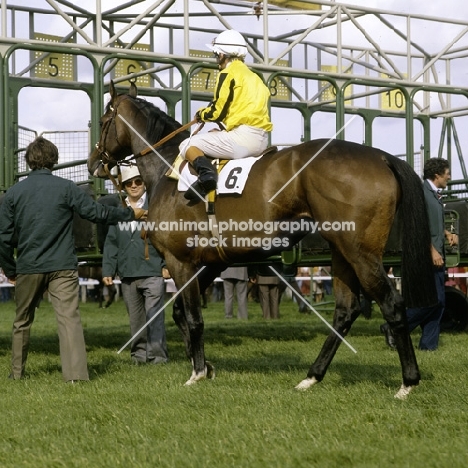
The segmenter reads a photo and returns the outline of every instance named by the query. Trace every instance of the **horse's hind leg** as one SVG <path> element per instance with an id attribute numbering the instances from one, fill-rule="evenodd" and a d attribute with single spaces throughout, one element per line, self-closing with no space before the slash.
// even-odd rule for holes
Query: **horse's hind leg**
<path id="1" fill-rule="evenodd" d="M 364 268 L 359 273 L 362 285 L 368 294 L 372 296 L 381 309 L 383 316 L 388 323 L 393 333 L 402 369 L 403 383 L 399 391 L 394 397 L 404 400 L 414 386 L 418 385 L 420 378 L 420 374 L 411 338 L 408 329 L 406 315 L 406 311 L 403 299 L 396 289 L 381 265 L 377 269 Z"/>
<path id="2" fill-rule="evenodd" d="M 104 307 L 104 308 L 108 308 L 114 302 L 117 292 L 116 286 L 113 284 L 108 286 L 107 285 L 108 293 L 108 297 L 109 297 Z"/>
<path id="3" fill-rule="evenodd" d="M 101 308 L 103 307 L 104 297 L 104 284 L 101 280 L 98 286 L 98 307 Z"/>
<path id="4" fill-rule="evenodd" d="M 332 250 L 332 266 L 334 278 L 333 288 L 334 286 L 336 304 L 333 322 L 333 327 L 341 337 L 345 337 L 348 333 L 353 323 L 360 314 L 360 310 L 359 297 L 360 287 L 358 279 L 354 271 L 350 265 L 338 251 Z M 331 332 L 328 336 L 317 358 L 310 368 L 306 378 L 295 387 L 298 389 L 306 389 L 323 379 L 328 368 L 342 340 L 336 333 Z"/>

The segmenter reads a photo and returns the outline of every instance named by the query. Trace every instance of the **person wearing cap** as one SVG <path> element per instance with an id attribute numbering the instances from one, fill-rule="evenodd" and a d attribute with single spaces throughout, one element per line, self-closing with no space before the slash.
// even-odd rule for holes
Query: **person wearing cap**
<path id="1" fill-rule="evenodd" d="M 218 35 L 209 47 L 213 51 L 220 70 L 216 82 L 213 101 L 206 107 L 199 109 L 196 114 L 196 119 L 200 122 L 216 122 L 223 130 L 195 134 L 181 143 L 179 148 L 182 157 L 189 161 L 198 174 L 198 179 L 185 193 L 185 198 L 192 200 L 205 195 L 210 191 L 216 189 L 217 181 L 217 172 L 206 157 L 229 159 L 235 159 L 259 155 L 267 148 L 269 131 L 273 128 L 269 115 L 269 106 L 270 91 L 259 76 L 248 68 L 244 62 L 247 51 L 247 45 L 243 36 L 236 30 L 227 30 Z"/>
<path id="2" fill-rule="evenodd" d="M 69 382 L 89 380 L 85 343 L 79 308 L 79 282 L 73 232 L 73 218 L 75 212 L 89 221 L 107 224 L 114 224 L 120 221 L 131 221 L 144 214 L 144 210 L 133 211 L 129 208 L 105 206 L 96 202 L 73 182 L 51 174 L 53 166 L 58 163 L 59 151 L 53 143 L 42 137 L 38 137 L 26 148 L 25 159 L 31 171 L 27 177 L 14 185 L 6 192 L 0 210 L 0 264 L 11 283 L 15 284 L 16 315 L 13 323 L 11 372 L 8 378 L 19 379 L 24 378 L 30 339 L 30 330 L 34 320 L 36 307 L 47 289 L 57 320 L 63 380 Z"/>
<path id="3" fill-rule="evenodd" d="M 134 337 L 131 344 L 130 353 L 132 361 L 136 364 L 148 363 L 155 364 L 168 362 L 168 355 L 165 330 L 164 298 L 165 288 L 164 278 L 170 278 L 169 273 L 162 258 L 150 243 L 146 247 L 137 224 L 133 222 L 110 227 L 104 245 L 102 270 L 104 284 L 111 285 L 116 274 L 120 277 L 123 297 L 129 317 L 131 337 Z M 136 165 L 122 167 L 121 173 L 122 184 L 127 195 L 126 202 L 129 207 L 147 209 L 148 203 L 145 185 Z M 145 252 L 148 247 L 149 258 L 147 260 Z M 151 320 L 150 324 L 145 326 Z"/>

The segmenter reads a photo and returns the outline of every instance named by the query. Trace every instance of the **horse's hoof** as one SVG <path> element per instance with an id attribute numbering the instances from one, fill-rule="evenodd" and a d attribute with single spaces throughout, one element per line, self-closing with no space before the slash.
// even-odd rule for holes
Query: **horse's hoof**
<path id="1" fill-rule="evenodd" d="M 395 399 L 404 400 L 406 400 L 410 392 L 412 391 L 413 387 L 414 386 L 406 386 L 403 384 L 402 384 L 399 390 L 394 396 Z"/>
<path id="2" fill-rule="evenodd" d="M 184 386 L 189 386 L 193 385 L 201 380 L 205 379 L 206 377 L 205 372 L 203 372 L 198 374 L 194 373 L 193 372 L 189 380 L 185 382 Z"/>
<path id="3" fill-rule="evenodd" d="M 300 390 L 306 390 L 315 384 L 319 382 L 315 377 L 311 377 L 313 378 L 307 378 L 301 381 L 295 388 L 295 389 Z"/>
<path id="4" fill-rule="evenodd" d="M 201 380 L 208 379 L 214 379 L 215 377 L 215 369 L 213 365 L 209 362 L 207 361 L 203 372 L 197 373 L 194 370 L 190 378 L 184 385 L 187 386 L 193 385 Z"/>

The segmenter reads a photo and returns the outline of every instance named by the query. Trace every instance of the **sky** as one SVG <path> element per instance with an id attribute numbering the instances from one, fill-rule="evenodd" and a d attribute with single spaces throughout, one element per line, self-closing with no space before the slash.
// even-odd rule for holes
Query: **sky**
<path id="1" fill-rule="evenodd" d="M 348 3 L 352 5 L 365 6 L 369 8 L 382 9 L 403 13 L 424 15 L 443 18 L 457 19 L 468 19 L 468 8 L 463 1 L 455 0 L 447 0 L 443 2 L 439 2 L 422 0 L 354 0 Z"/>
<path id="2" fill-rule="evenodd" d="M 23 89 L 20 94 L 20 109 L 19 124 L 39 132 L 61 130 L 86 130 L 90 118 L 88 97 L 84 93 L 62 90 L 55 90 L 40 88 Z M 347 4 L 398 12 L 464 20 L 468 21 L 468 4 L 459 0 L 446 0 L 442 7 L 441 2 L 422 0 L 354 0 Z M 452 37 L 453 32 L 442 27 L 437 23 L 426 23 L 419 25 L 416 21 L 412 26 L 413 38 L 430 51 L 438 51 L 441 43 L 445 44 L 448 37 Z M 406 150 L 403 138 L 400 142 L 395 139 L 389 144 L 388 134 L 404 132 L 404 123 L 395 119 L 390 122 L 387 118 L 385 122 L 377 122 L 373 145 L 397 154 Z M 273 119 L 277 129 L 283 129 L 285 121 L 296 130 L 292 132 L 285 131 L 278 134 L 276 144 L 293 144 L 300 139 L 301 117 L 296 113 L 273 110 Z M 270 19 L 270 35 L 280 34 L 284 29 L 295 29 L 310 23 L 310 19 L 302 19 L 296 16 L 290 18 Z M 313 137 L 332 137 L 334 132 L 334 116 L 321 113 L 320 118 L 312 119 Z M 349 126 L 349 133 L 356 142 L 363 139 L 362 123 L 358 119 Z M 263 34 L 263 21 L 256 21 L 252 18 L 249 26 L 256 34 Z M 385 43 L 386 39 L 384 29 L 371 31 L 372 37 Z M 96 4 L 96 0 L 81 0 L 78 4 L 93 11 Z M 51 20 L 41 31 L 56 34 L 57 26 Z M 113 0 L 101 0 L 103 10 L 114 7 L 117 2 Z M 135 6 L 130 11 L 139 12 L 153 2 L 147 2 L 143 5 Z M 465 72 L 460 74 L 462 80 L 468 82 L 468 68 L 463 62 Z M 36 0 L 35 5 L 49 8 L 45 0 Z M 8 0 L 8 4 L 24 4 L 26 0 Z M 433 141 L 432 146 L 436 147 L 437 142 Z M 179 2 L 179 11 L 183 4 Z M 199 3 L 191 0 L 191 4 Z M 468 139 L 465 146 L 468 148 Z"/>

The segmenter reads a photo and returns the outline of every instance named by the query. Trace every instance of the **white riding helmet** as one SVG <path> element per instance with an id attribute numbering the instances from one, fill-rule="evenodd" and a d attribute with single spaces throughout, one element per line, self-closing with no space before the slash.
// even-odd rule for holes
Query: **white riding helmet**
<path id="1" fill-rule="evenodd" d="M 137 166 L 135 165 L 132 165 L 128 166 L 122 166 L 121 169 L 121 179 L 122 183 L 134 178 L 140 176 L 140 173 Z"/>
<path id="2" fill-rule="evenodd" d="M 238 31 L 234 30 L 226 30 L 218 35 L 213 41 L 212 44 L 207 44 L 207 47 L 215 53 L 221 53 L 227 56 L 236 57 L 245 57 L 247 53 L 247 46 L 246 42 L 244 38 Z"/>

